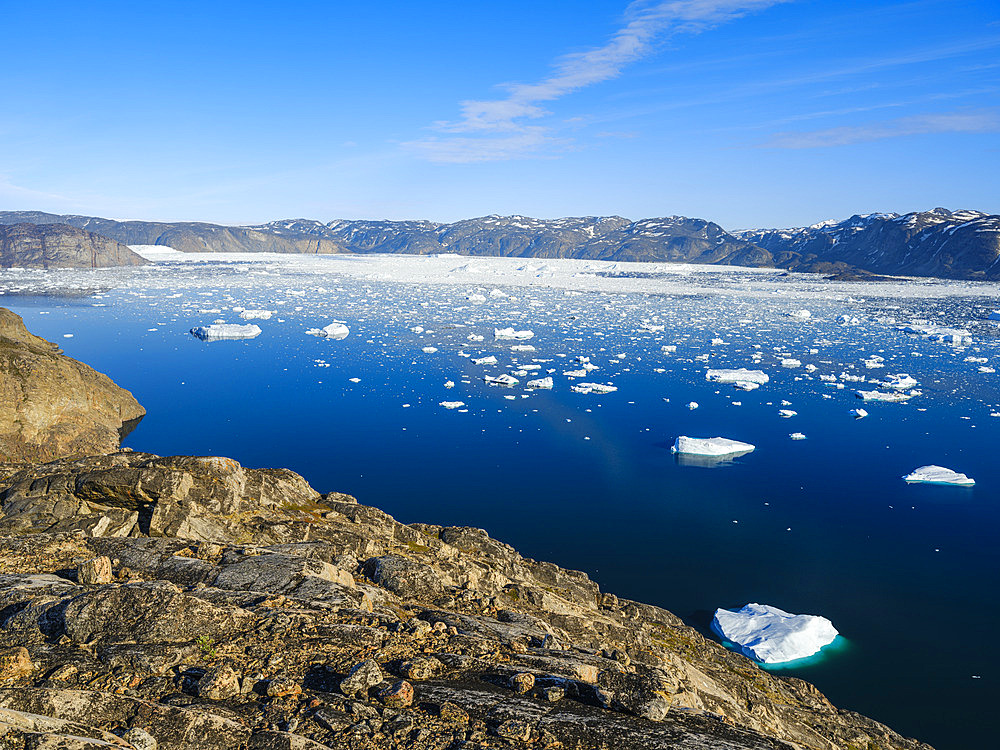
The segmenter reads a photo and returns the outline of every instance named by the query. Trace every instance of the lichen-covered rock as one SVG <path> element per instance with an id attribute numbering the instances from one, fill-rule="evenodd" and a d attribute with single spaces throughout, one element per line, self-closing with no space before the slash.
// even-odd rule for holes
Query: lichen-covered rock
<path id="1" fill-rule="evenodd" d="M 347 676 L 340 683 L 340 691 L 348 696 L 353 696 L 366 693 L 368 689 L 377 685 L 383 681 L 383 675 L 378 663 L 370 659 L 354 665 Z"/>
<path id="2" fill-rule="evenodd" d="M 88 366 L 63 355 L 56 345 L 28 332 L 20 316 L 4 308 L 0 308 L 0 414 L 0 462 L 47 461 L 60 457 L 98 454 L 118 450 L 123 428 L 144 416 L 145 411 L 131 394 Z"/>
<path id="3" fill-rule="evenodd" d="M 94 585 L 111 583 L 113 580 L 113 572 L 111 559 L 102 555 L 83 562 L 77 567 L 77 580 L 81 583 Z"/>

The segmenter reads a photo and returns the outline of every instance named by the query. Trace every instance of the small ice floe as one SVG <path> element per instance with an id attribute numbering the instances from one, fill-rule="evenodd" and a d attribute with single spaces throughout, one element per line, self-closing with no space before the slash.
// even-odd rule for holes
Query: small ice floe
<path id="1" fill-rule="evenodd" d="M 476 365 L 494 365 L 498 363 L 498 361 L 495 356 L 491 355 L 482 358 L 472 359 L 472 363 Z"/>
<path id="2" fill-rule="evenodd" d="M 857 317 L 851 316 L 846 314 L 842 314 L 836 319 L 839 324 L 844 325 L 859 325 L 860 321 Z"/>
<path id="3" fill-rule="evenodd" d="M 575 393 L 589 394 L 593 393 L 598 394 L 605 394 L 614 392 L 618 390 L 616 386 L 596 383 L 584 383 L 574 384 L 571 388 Z"/>
<path id="4" fill-rule="evenodd" d="M 788 316 L 794 319 L 805 320 L 810 319 L 812 316 L 811 311 L 804 309 L 799 310 L 788 313 Z"/>
<path id="5" fill-rule="evenodd" d="M 735 454 L 742 454 L 754 451 L 756 447 L 751 444 L 720 437 L 708 438 L 696 438 L 685 436 L 678 436 L 670 452 L 677 454 L 685 454 L 703 456 L 729 456 Z"/>
<path id="6" fill-rule="evenodd" d="M 799 367 L 803 364 L 800 360 L 793 358 L 783 358 L 780 363 L 782 367 L 789 368 L 795 368 Z"/>
<path id="7" fill-rule="evenodd" d="M 900 403 L 905 402 L 912 398 L 912 394 L 907 394 L 898 392 L 867 391 L 859 390 L 854 392 L 857 397 L 867 402 L 877 402 Z"/>
<path id="8" fill-rule="evenodd" d="M 191 334 L 204 341 L 235 339 L 251 339 L 260 335 L 263 331 L 259 326 L 252 324 L 243 325 L 235 324 L 213 324 L 208 326 L 201 326 L 190 329 Z"/>
<path id="9" fill-rule="evenodd" d="M 807 436 L 803 433 L 799 432 L 794 432 L 789 435 L 790 439 L 795 440 L 805 440 Z"/>
<path id="10" fill-rule="evenodd" d="M 485 337 L 481 335 L 477 334 L 470 334 L 466 339 L 473 342 L 479 342 L 483 341 Z"/>
<path id="11" fill-rule="evenodd" d="M 521 341 L 533 338 L 534 332 L 530 330 L 524 330 L 516 331 L 511 327 L 501 329 L 494 329 L 494 335 L 496 340 L 516 340 Z"/>
<path id="12" fill-rule="evenodd" d="M 410 331 L 419 334 L 424 332 L 425 328 L 419 325 L 418 325 L 410 328 Z"/>
<path id="13" fill-rule="evenodd" d="M 533 345 L 527 344 L 515 344 L 510 347 L 511 352 L 533 352 L 537 350 Z"/>
<path id="14" fill-rule="evenodd" d="M 361 382 L 360 378 L 354 377 L 350 378 L 349 377 L 349 382 L 355 383 L 356 384 Z"/>
<path id="15" fill-rule="evenodd" d="M 971 486 L 975 484 L 974 480 L 961 473 L 936 465 L 927 465 L 918 468 L 902 478 L 908 483 L 940 484 L 964 486 Z"/>
<path id="16" fill-rule="evenodd" d="M 853 416 L 857 419 L 861 419 L 868 416 L 868 412 L 862 408 L 858 408 L 849 410 L 849 414 Z"/>
<path id="17" fill-rule="evenodd" d="M 677 349 L 676 345 L 663 345 L 660 350 L 664 353 L 675 353 Z"/>
<path id="18" fill-rule="evenodd" d="M 350 332 L 349 328 L 342 321 L 336 321 L 320 329 L 314 328 L 309 329 L 305 332 L 309 335 L 336 340 L 341 340 L 346 338 Z"/>
<path id="19" fill-rule="evenodd" d="M 485 376 L 484 381 L 491 385 L 499 385 L 508 387 L 519 384 L 519 380 L 509 374 L 503 373 L 496 376 Z"/>
<path id="20" fill-rule="evenodd" d="M 63 338 L 73 338 L 75 334 L 69 333 L 66 334 L 63 334 Z"/>
<path id="21" fill-rule="evenodd" d="M 438 404 L 448 410 L 458 409 L 464 407 L 465 403 L 461 401 L 443 401 Z"/>
<path id="22" fill-rule="evenodd" d="M 444 388 L 449 389 L 450 389 L 455 387 L 455 383 L 451 380 L 447 380 L 444 384 Z"/>
<path id="23" fill-rule="evenodd" d="M 663 332 L 665 328 L 665 325 L 660 325 L 654 324 L 647 322 L 642 322 L 639 327 L 639 331 L 640 330 L 651 332 Z"/>
<path id="24" fill-rule="evenodd" d="M 439 349 L 433 346 L 426 346 L 422 348 L 422 352 L 430 354 L 436 353 Z"/>
<path id="25" fill-rule="evenodd" d="M 693 410 L 699 408 L 699 404 L 695 401 L 691 401 L 685 406 L 691 410 Z"/>
<path id="26" fill-rule="evenodd" d="M 869 369 L 876 369 L 884 367 L 884 358 L 878 355 L 874 355 L 871 357 L 862 361 L 865 367 Z"/>
<path id="27" fill-rule="evenodd" d="M 530 380 L 526 383 L 526 387 L 533 389 L 552 389 L 554 384 L 552 377 L 546 377 L 542 378 Z"/>
<path id="28" fill-rule="evenodd" d="M 779 416 L 783 418 L 789 418 L 797 416 L 797 412 L 793 410 L 787 409 L 780 409 L 778 412 Z"/>
<path id="29" fill-rule="evenodd" d="M 737 369 L 708 369 L 705 376 L 707 381 L 711 382 L 739 384 L 742 383 L 760 385 L 769 382 L 769 376 L 764 372 L 760 370 L 751 370 L 744 368 Z"/>
<path id="30" fill-rule="evenodd" d="M 478 293 L 473 293 L 466 297 L 467 301 L 479 304 L 481 303 L 485 303 L 487 298 L 483 295 Z"/>
<path id="31" fill-rule="evenodd" d="M 726 640 L 736 645 L 743 654 L 756 661 L 766 664 L 776 664 L 812 656 L 831 643 L 839 634 L 829 619 L 816 615 L 795 615 L 769 605 L 750 603 L 738 610 L 717 609 L 712 622 L 712 629 Z"/>
<path id="32" fill-rule="evenodd" d="M 262 320 L 269 320 L 276 311 L 260 309 L 256 310 L 252 309 L 245 309 L 239 313 L 240 318 L 247 320 L 259 319 Z"/>
<path id="33" fill-rule="evenodd" d="M 499 289 L 495 288 L 490 291 L 489 296 L 494 299 L 501 298 L 505 298 L 509 296 L 509 295 Z"/>
<path id="34" fill-rule="evenodd" d="M 588 373 L 587 369 L 581 369 L 575 370 L 564 371 L 563 374 L 566 377 L 576 378 L 581 377 L 585 377 Z"/>

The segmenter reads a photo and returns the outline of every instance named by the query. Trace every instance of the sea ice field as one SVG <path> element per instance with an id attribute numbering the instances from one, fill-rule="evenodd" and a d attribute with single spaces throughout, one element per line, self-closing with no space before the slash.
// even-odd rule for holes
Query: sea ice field
<path id="1" fill-rule="evenodd" d="M 228 455 L 249 466 L 284 466 L 303 474 L 319 491 L 343 490 L 406 521 L 478 526 L 532 557 L 587 571 L 607 591 L 667 607 L 713 640 L 712 613 L 758 601 L 785 612 L 820 615 L 841 635 L 812 658 L 765 667 L 812 681 L 841 707 L 860 711 L 940 748 L 985 747 L 994 742 L 989 718 L 1000 696 L 1000 663 L 991 626 L 1000 619 L 1000 525 L 1000 319 L 1000 285 L 928 279 L 854 283 L 771 269 L 458 256 L 308 256 L 187 254 L 140 247 L 153 265 L 125 269 L 0 271 L 0 304 L 22 315 L 30 329 L 129 388 L 149 412 L 125 445 L 152 453 Z M 700 452 L 671 452 L 678 439 L 720 438 L 754 447 L 753 451 Z M 208 328 L 237 338 L 193 335 Z M 940 483 L 963 474 L 975 484 Z"/>

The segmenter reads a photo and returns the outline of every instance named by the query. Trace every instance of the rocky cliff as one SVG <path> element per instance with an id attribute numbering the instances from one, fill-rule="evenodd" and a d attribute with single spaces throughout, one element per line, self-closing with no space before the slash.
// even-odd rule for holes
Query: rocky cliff
<path id="1" fill-rule="evenodd" d="M 823 748 L 924 748 L 870 719 L 833 707 L 814 687 L 798 679 L 769 675 L 745 658 L 707 640 L 665 610 L 605 593 L 584 574 L 526 558 L 480 529 L 402 523 L 339 493 L 320 494 L 291 471 L 246 469 L 230 459 L 121 453 L 0 470 L 0 733 L 2 748 L 242 748 L 316 750 L 323 748 Z"/>
<path id="2" fill-rule="evenodd" d="M 45 268 L 97 268 L 146 264 L 145 260 L 123 244 L 107 237 L 64 224 L 15 223 L 7 225 L 0 223 L 0 267 Z"/>
<path id="3" fill-rule="evenodd" d="M 146 412 L 130 393 L 114 384 L 108 377 L 77 361 L 62 355 L 56 345 L 28 332 L 19 316 L 4 308 L 0 308 L 0 408 L 0 461 L 44 461 L 66 456 L 102 453 L 118 449 L 123 425 L 142 417 Z"/>
<path id="4" fill-rule="evenodd" d="M 263 252 L 327 254 L 345 252 L 344 248 L 327 238 L 311 236 L 282 236 L 258 229 L 193 222 L 164 223 L 137 221 L 123 221 L 75 215 L 57 215 L 31 211 L 0 212 L 0 224 L 29 223 L 40 225 L 63 224 L 86 230 L 126 245 L 164 245 L 183 252 Z"/>

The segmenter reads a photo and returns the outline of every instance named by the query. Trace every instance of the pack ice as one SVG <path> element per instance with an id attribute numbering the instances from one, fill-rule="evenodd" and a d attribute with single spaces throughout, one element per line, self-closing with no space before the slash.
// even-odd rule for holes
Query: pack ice
<path id="1" fill-rule="evenodd" d="M 750 603 L 738 610 L 716 609 L 711 628 L 725 639 L 737 645 L 743 654 L 761 663 L 774 664 L 786 662 L 811 656 L 835 639 L 839 633 L 828 619 L 817 615 L 795 615 L 769 605 Z"/>
<path id="2" fill-rule="evenodd" d="M 190 329 L 191 334 L 204 341 L 231 339 L 251 339 L 261 334 L 262 330 L 259 326 L 252 324 L 243 325 L 237 324 L 213 324 L 206 326 L 201 326 Z"/>
<path id="3" fill-rule="evenodd" d="M 724 456 L 733 454 L 750 452 L 755 450 L 755 446 L 751 444 L 720 437 L 708 438 L 696 438 L 685 436 L 678 436 L 671 449 L 672 453 L 708 456 Z"/>
<path id="4" fill-rule="evenodd" d="M 975 481 L 964 474 L 936 465 L 927 465 L 918 468 L 902 478 L 909 483 L 944 484 L 952 485 L 967 486 L 975 485 Z"/>

